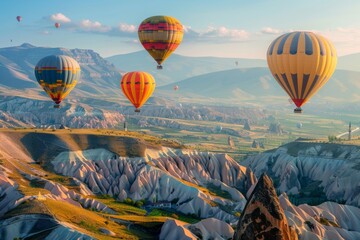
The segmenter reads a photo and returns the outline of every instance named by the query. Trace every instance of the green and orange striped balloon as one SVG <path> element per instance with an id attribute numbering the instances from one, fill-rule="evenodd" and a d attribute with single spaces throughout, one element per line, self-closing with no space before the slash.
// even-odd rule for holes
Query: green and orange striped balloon
<path id="1" fill-rule="evenodd" d="M 140 112 L 140 109 L 143 105 L 150 97 L 153 93 L 156 85 L 154 77 L 150 74 L 146 72 L 137 71 L 133 72 L 129 72 L 125 74 L 122 78 L 121 83 L 121 88 L 123 93 L 135 107 L 135 112 Z"/>

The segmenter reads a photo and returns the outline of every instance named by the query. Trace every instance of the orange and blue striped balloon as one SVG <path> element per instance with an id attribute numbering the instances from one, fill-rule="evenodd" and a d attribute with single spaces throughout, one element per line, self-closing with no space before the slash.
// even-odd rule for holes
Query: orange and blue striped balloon
<path id="1" fill-rule="evenodd" d="M 311 32 L 298 31 L 285 34 L 275 39 L 270 45 L 267 54 L 267 62 L 270 70 L 275 79 L 290 97 L 297 107 L 294 112 L 301 112 L 301 106 L 305 104 L 330 78 L 335 70 L 337 60 L 336 51 L 332 43 L 322 36 Z"/>
<path id="2" fill-rule="evenodd" d="M 37 80 L 40 85 L 44 90 L 51 98 L 55 103 L 54 107 L 59 108 L 61 102 L 71 91 L 76 85 L 80 77 L 80 67 L 77 61 L 72 58 L 68 56 L 62 55 L 52 55 L 44 58 L 40 60 L 37 64 L 35 68 L 35 75 Z"/>
<path id="3" fill-rule="evenodd" d="M 146 19 L 141 23 L 138 29 L 138 34 L 140 42 L 143 46 L 154 59 L 158 64 L 158 69 L 162 69 L 161 65 L 171 54 L 178 47 L 182 40 L 184 32 L 183 27 L 179 20 L 173 17 L 167 16 L 154 16 Z"/>
<path id="4" fill-rule="evenodd" d="M 131 72 L 127 73 L 122 77 L 121 84 L 121 88 L 123 93 L 135 107 L 135 112 L 140 112 L 141 107 L 150 97 L 153 93 L 155 89 L 156 85 L 155 80 L 151 74 L 144 72 L 137 71 L 135 72 Z"/>

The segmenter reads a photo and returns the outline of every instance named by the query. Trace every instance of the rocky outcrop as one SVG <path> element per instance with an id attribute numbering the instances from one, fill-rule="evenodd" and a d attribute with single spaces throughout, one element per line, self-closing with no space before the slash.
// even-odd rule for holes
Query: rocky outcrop
<path id="1" fill-rule="evenodd" d="M 77 239 L 90 240 L 94 238 L 79 232 L 71 228 L 70 229 L 70 224 L 63 225 L 63 224 L 52 217 L 48 215 L 40 214 L 25 214 L 23 215 L 19 215 L 0 221 L 0 233 L 1 239 L 22 239 L 24 238 L 54 240 L 52 239 Z"/>
<path id="2" fill-rule="evenodd" d="M 1 217 L 7 212 L 18 205 L 21 201 L 21 199 L 25 196 L 19 192 L 18 189 L 18 183 L 15 182 L 9 178 L 7 172 L 9 172 L 9 170 L 4 167 L 0 165 L 0 217 Z"/>
<path id="3" fill-rule="evenodd" d="M 111 214 L 115 214 L 116 212 L 104 204 L 94 199 L 90 198 L 86 198 L 72 190 L 70 190 L 66 187 L 57 183 L 51 182 L 52 181 L 47 181 L 44 188 L 50 191 L 52 195 L 46 195 L 47 198 L 51 198 L 57 200 L 61 200 L 69 203 L 78 207 L 81 207 Z"/>
<path id="4" fill-rule="evenodd" d="M 251 147 L 256 149 L 261 147 L 260 146 L 260 145 L 258 141 L 257 140 L 253 140 L 252 146 Z"/>
<path id="5" fill-rule="evenodd" d="M 236 147 L 235 146 L 234 141 L 231 137 L 230 135 L 228 138 L 228 146 L 232 148 Z"/>
<path id="6" fill-rule="evenodd" d="M 291 204 L 287 195 L 284 193 L 279 196 L 278 203 L 283 211 L 290 226 L 291 232 L 296 232 L 298 239 L 307 240 L 320 240 L 324 239 L 339 240 L 355 240 L 360 239 L 360 209 L 355 207 L 340 204 L 332 202 L 326 202 L 316 206 L 311 206 L 304 204 L 297 206 Z M 211 218 L 213 219 L 205 219 L 196 224 L 189 224 L 176 220 L 167 220 L 164 224 L 161 230 L 160 239 L 230 239 L 225 233 L 229 234 L 234 232 L 227 223 Z M 276 239 L 275 237 L 271 237 L 263 239 Z M 205 229 L 200 225 L 205 225 Z M 252 240 L 257 238 L 248 238 Z M 228 232 L 226 229 L 230 229 Z"/>
<path id="7" fill-rule="evenodd" d="M 260 178 L 245 207 L 239 219 L 233 239 L 236 240 L 264 239 L 285 240 L 297 240 L 298 237 L 294 230 L 290 228 L 284 213 L 281 207 L 271 180 L 265 173 Z"/>
<path id="8" fill-rule="evenodd" d="M 288 220 L 289 225 L 293 227 L 298 234 L 300 239 L 305 240 L 319 240 L 323 239 L 340 240 L 355 240 L 360 239 L 360 209 L 352 206 L 338 204 L 333 202 L 326 202 L 317 206 L 310 206 L 306 204 L 295 206 L 290 202 L 286 194 L 282 194 L 279 198 L 280 204 L 283 209 Z"/>
<path id="9" fill-rule="evenodd" d="M 161 240 L 171 239 L 176 240 L 195 240 L 198 238 L 193 233 L 184 226 L 187 224 L 178 220 L 167 220 L 162 227 L 161 232 L 159 238 Z"/>
<path id="10" fill-rule="evenodd" d="M 95 149 L 86 151 L 68 152 L 63 152 L 52 161 L 55 171 L 64 175 L 75 177 L 87 185 L 91 191 L 97 194 L 106 194 L 117 197 L 120 201 L 129 197 L 134 200 L 144 200 L 152 202 L 173 202 L 172 208 L 186 214 L 194 214 L 201 218 L 212 217 L 226 221 L 233 222 L 238 221 L 232 212 L 241 211 L 245 204 L 245 198 L 241 192 L 246 193 L 247 187 L 253 180 L 253 174 L 248 172 L 227 155 L 195 152 L 189 152 L 178 150 L 165 149 L 161 151 L 148 152 L 146 158 L 131 158 L 119 157 L 113 158 L 114 154 L 104 149 Z M 217 196 L 204 192 L 195 186 L 211 187 L 215 191 L 220 189 L 223 195 Z M 224 211 L 225 208 L 230 210 Z"/>
<path id="11" fill-rule="evenodd" d="M 73 180 L 79 187 L 80 194 L 73 190 L 69 190 L 66 186 L 60 184 L 43 178 L 23 173 L 22 174 L 25 178 L 31 181 L 41 182 L 44 186 L 44 189 L 48 190 L 51 194 L 46 194 L 41 197 L 52 199 L 59 201 L 63 201 L 71 204 L 78 207 L 83 208 L 89 209 L 111 214 L 117 213 L 104 204 L 100 202 L 95 199 L 83 197 L 83 195 L 88 196 L 93 194 L 83 183 L 76 179 Z"/>
<path id="12" fill-rule="evenodd" d="M 256 149 L 261 147 L 264 148 L 264 145 L 256 140 L 253 140 L 253 142 L 251 146 L 251 147 Z"/>
<path id="13" fill-rule="evenodd" d="M 162 240 L 172 239 L 173 240 L 180 240 L 187 239 L 191 240 L 202 239 L 216 239 L 220 240 L 224 239 L 225 240 L 231 238 L 234 232 L 234 231 L 230 225 L 224 222 L 214 218 L 209 218 L 201 221 L 195 224 L 187 224 L 183 222 L 176 220 L 167 220 L 162 227 L 159 239 Z"/>
<path id="14" fill-rule="evenodd" d="M 219 129 L 211 127 L 211 126 L 189 124 L 183 123 L 175 119 L 150 118 L 141 118 L 141 119 L 137 121 L 137 123 L 140 127 L 159 126 L 169 128 L 182 130 L 199 132 L 214 133 L 219 133 Z M 240 131 L 229 128 L 221 128 L 221 133 L 225 134 L 238 137 L 242 137 L 244 138 L 249 137 L 249 133 L 245 131 L 240 130 Z M 195 119 L 198 117 L 194 117 L 195 121 L 200 119 Z M 173 118 L 176 118 L 176 115 L 174 115 Z"/>
<path id="15" fill-rule="evenodd" d="M 124 121 L 124 116 L 117 111 L 108 110 L 84 104 L 62 102 L 62 107 L 56 111 L 53 111 L 53 103 L 50 101 L 31 100 L 23 98 L 11 98 L 9 99 L 0 101 L 0 127 L 25 127 L 23 126 L 31 127 L 46 128 L 54 125 L 59 126 L 66 126 L 70 128 L 114 128 Z"/>
<path id="16" fill-rule="evenodd" d="M 269 133 L 280 135 L 282 135 L 284 132 L 282 128 L 281 127 L 280 123 L 271 123 L 269 126 L 269 130 L 268 128 Z"/>
<path id="17" fill-rule="evenodd" d="M 299 196 L 300 193 L 309 197 L 315 197 L 316 195 L 323 194 L 325 199 L 323 201 L 329 200 L 343 202 L 349 205 L 360 207 L 360 188 L 358 183 L 360 182 L 360 147 L 337 144 L 304 142 L 299 141 L 287 144 L 275 150 L 248 157 L 242 164 L 247 167 L 253 170 L 257 177 L 264 173 L 266 173 L 277 183 L 275 187 L 281 192 L 285 192 L 289 195 Z M 309 183 L 313 186 L 309 189 Z"/>
<path id="18" fill-rule="evenodd" d="M 244 119 L 244 130 L 250 131 L 251 129 L 250 124 L 248 119 Z"/>
<path id="19" fill-rule="evenodd" d="M 243 124 L 243 120 L 247 119 L 251 125 L 252 124 L 257 122 L 261 119 L 266 118 L 266 114 L 260 109 L 255 108 L 219 106 L 208 106 L 188 104 L 184 103 L 180 105 L 176 102 L 172 102 L 167 99 L 160 104 L 152 101 L 153 97 L 148 101 L 152 104 L 141 110 L 140 116 L 146 116 L 154 118 L 173 119 L 184 119 L 188 120 L 209 121 L 225 122 L 229 123 L 238 124 Z M 119 111 L 126 115 L 133 115 L 133 107 L 120 106 Z"/>

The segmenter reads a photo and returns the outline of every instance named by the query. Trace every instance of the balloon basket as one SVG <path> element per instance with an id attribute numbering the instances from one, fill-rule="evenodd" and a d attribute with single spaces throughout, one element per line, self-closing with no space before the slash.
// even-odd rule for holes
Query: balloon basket
<path id="1" fill-rule="evenodd" d="M 157 68 L 159 70 L 163 69 L 162 65 L 158 65 Z"/>
<path id="2" fill-rule="evenodd" d="M 294 108 L 294 113 L 302 113 L 302 109 L 299 107 L 295 109 Z"/>
<path id="3" fill-rule="evenodd" d="M 55 108 L 60 108 L 60 105 L 59 104 L 55 104 L 54 107 Z"/>
<path id="4" fill-rule="evenodd" d="M 135 109 L 135 112 L 140 112 L 140 109 Z"/>

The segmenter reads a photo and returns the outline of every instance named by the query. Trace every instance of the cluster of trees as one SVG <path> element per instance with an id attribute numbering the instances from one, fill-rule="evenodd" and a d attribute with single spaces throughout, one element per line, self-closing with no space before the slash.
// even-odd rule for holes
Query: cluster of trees
<path id="1" fill-rule="evenodd" d="M 145 204 L 145 200 L 144 199 L 136 201 L 131 199 L 132 198 L 126 198 L 123 202 L 123 203 L 134 206 L 140 208 Z"/>

